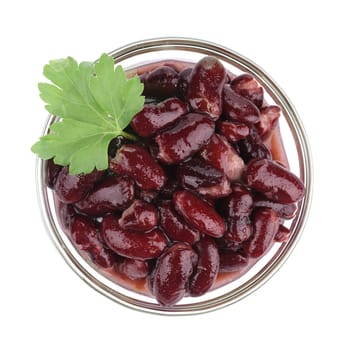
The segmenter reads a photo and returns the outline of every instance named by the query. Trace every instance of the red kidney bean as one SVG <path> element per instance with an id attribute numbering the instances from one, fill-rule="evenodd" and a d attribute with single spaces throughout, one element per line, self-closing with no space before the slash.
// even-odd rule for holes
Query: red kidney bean
<path id="1" fill-rule="evenodd" d="M 242 159 L 238 154 L 235 149 L 231 146 L 225 138 L 217 134 L 213 134 L 208 142 L 201 152 L 201 156 L 206 162 L 222 172 L 227 176 L 230 181 L 234 181 L 240 179 L 243 172 L 244 167 L 244 163 Z"/>
<path id="2" fill-rule="evenodd" d="M 168 237 L 173 241 L 177 241 L 186 242 L 192 244 L 199 240 L 201 235 L 199 231 L 195 229 L 191 228 L 182 220 L 173 207 L 171 201 L 164 201 L 159 207 L 160 219 L 160 226 Z"/>
<path id="3" fill-rule="evenodd" d="M 152 205 L 146 202 L 136 199 L 131 205 L 131 206 L 124 210 L 119 220 L 119 224 L 123 229 L 139 231 L 148 231 L 152 229 L 157 226 L 158 222 L 158 216 L 157 209 Z"/>
<path id="4" fill-rule="evenodd" d="M 264 92 L 262 87 L 258 83 L 255 78 L 248 74 L 242 74 L 232 80 L 230 84 L 234 91 L 240 95 L 246 98 L 255 104 L 259 108 L 261 108 L 263 103 L 263 98 Z"/>
<path id="5" fill-rule="evenodd" d="M 94 222 L 87 218 L 82 216 L 77 216 L 72 220 L 71 227 L 71 237 L 73 241 L 79 249 L 88 253 L 92 261 L 97 265 L 101 267 L 107 268 L 112 267 L 115 261 L 113 253 L 107 248 L 105 248 L 101 241 L 99 236 L 99 232 Z"/>
<path id="6" fill-rule="evenodd" d="M 200 195 L 205 196 L 207 201 L 209 201 L 215 199 L 222 198 L 230 194 L 232 190 L 231 191 L 230 181 L 226 178 L 228 177 L 224 176 L 219 184 L 207 187 L 200 187 L 195 190 L 200 194 Z"/>
<path id="7" fill-rule="evenodd" d="M 104 180 L 97 185 L 95 187 L 88 195 L 78 202 L 74 203 L 75 208 L 80 212 L 93 216 L 101 216 L 114 211 L 123 210 L 130 205 L 134 198 L 134 185 L 133 180 L 126 176 L 113 176 Z"/>
<path id="8" fill-rule="evenodd" d="M 261 139 L 257 132 L 254 128 L 250 128 L 248 136 L 237 143 L 240 155 L 246 163 L 253 159 L 261 159 L 265 158 L 270 160 L 272 157 L 270 152 Z"/>
<path id="9" fill-rule="evenodd" d="M 200 150 L 206 143 L 212 135 L 214 131 L 214 122 L 206 115 L 194 113 L 189 113 L 179 119 L 178 123 L 172 128 L 156 136 L 155 139 L 159 148 L 158 159 L 168 164 L 172 164 L 177 163 L 192 156 Z"/>
<path id="10" fill-rule="evenodd" d="M 237 122 L 225 121 L 218 121 L 216 125 L 217 127 L 218 132 L 225 137 L 228 141 L 233 143 L 245 138 L 249 135 L 249 127 L 245 124 Z"/>
<path id="11" fill-rule="evenodd" d="M 60 201 L 67 203 L 73 203 L 78 201 L 82 199 L 88 192 L 92 190 L 96 181 L 101 178 L 104 172 L 95 170 L 88 174 L 73 175 L 69 173 L 69 169 L 66 165 L 59 173 L 56 180 L 54 188 L 56 194 Z"/>
<path id="12" fill-rule="evenodd" d="M 148 203 L 150 203 L 154 201 L 157 197 L 158 196 L 158 192 L 157 191 L 145 190 L 141 190 L 137 192 L 137 197 Z M 166 187 L 166 184 L 165 185 Z"/>
<path id="13" fill-rule="evenodd" d="M 149 153 L 145 148 L 136 145 L 126 144 L 121 147 L 117 152 L 115 157 L 110 159 L 110 167 L 115 173 L 128 175 L 134 179 L 138 187 L 143 190 L 160 190 L 164 185 L 166 178 L 164 170 L 161 167 Z"/>
<path id="14" fill-rule="evenodd" d="M 220 116 L 222 112 L 222 91 L 226 78 L 226 70 L 220 61 L 214 57 L 208 56 L 203 58 L 195 65 L 191 74 L 187 94 L 187 98 L 193 111 L 209 114 L 213 120 L 217 120 Z"/>
<path id="15" fill-rule="evenodd" d="M 46 179 L 45 181 L 47 186 L 51 189 L 53 189 L 58 175 L 62 168 L 63 167 L 54 163 L 53 159 L 48 159 L 46 163 Z"/>
<path id="16" fill-rule="evenodd" d="M 253 124 L 258 122 L 260 117 L 259 109 L 249 100 L 236 93 L 229 85 L 225 85 L 223 89 L 223 113 L 225 116 L 233 121 L 237 121 L 243 123 L 249 124 Z"/>
<path id="17" fill-rule="evenodd" d="M 179 74 L 178 81 L 178 92 L 179 96 L 185 100 L 187 100 L 187 96 L 188 88 L 190 83 L 191 75 L 193 69 L 189 67 L 180 72 Z"/>
<path id="18" fill-rule="evenodd" d="M 282 218 L 287 220 L 292 219 L 295 215 L 297 208 L 297 207 L 296 203 L 284 204 L 274 202 L 261 195 L 258 193 L 253 195 L 253 199 L 254 207 L 265 207 L 270 208 L 277 212 L 278 216 Z"/>
<path id="19" fill-rule="evenodd" d="M 167 241 L 163 233 L 158 228 L 146 233 L 128 230 L 121 228 L 118 221 L 118 218 L 113 215 L 108 216 L 104 217 L 101 227 L 101 235 L 108 247 L 119 255 L 130 258 L 141 260 L 148 260 L 158 257 L 167 245 Z"/>
<path id="20" fill-rule="evenodd" d="M 178 79 L 178 74 L 174 68 L 167 66 L 162 66 L 156 68 L 143 77 L 144 89 L 143 95 L 147 97 L 156 97 L 163 98 L 170 97 L 176 95 L 177 91 Z"/>
<path id="21" fill-rule="evenodd" d="M 153 294 L 157 300 L 161 305 L 170 306 L 174 305 L 182 299 L 186 293 L 186 286 L 189 278 L 193 271 L 194 263 L 197 259 L 196 252 L 187 244 L 180 242 L 169 247 L 158 259 L 152 277 L 152 284 Z"/>
<path id="22" fill-rule="evenodd" d="M 275 233 L 274 241 L 281 243 L 286 242 L 289 238 L 291 233 L 290 229 L 289 229 L 281 224 L 280 226 L 279 224 L 279 228 L 276 234 Z"/>
<path id="23" fill-rule="evenodd" d="M 280 223 L 279 218 L 277 214 L 274 210 L 267 208 L 262 209 L 257 209 L 254 214 L 253 221 L 253 231 L 252 235 L 250 239 L 243 243 L 243 248 L 245 252 L 249 257 L 254 258 L 258 258 L 262 256 L 267 252 L 270 247 L 279 228 Z"/>
<path id="24" fill-rule="evenodd" d="M 214 208 L 204 201 L 195 195 L 189 192 L 184 190 L 175 192 L 173 196 L 173 200 L 174 206 L 177 211 L 185 220 L 190 226 L 204 233 L 213 237 L 220 237 L 224 234 L 226 227 L 225 223 L 222 217 L 216 212 Z"/>
<path id="25" fill-rule="evenodd" d="M 245 181 L 248 186 L 259 192 L 272 201 L 284 204 L 288 204 L 296 202 L 302 199 L 305 194 L 305 187 L 302 181 L 295 175 L 277 163 L 277 162 L 265 159 L 253 160 L 248 165 L 245 172 Z"/>
<path id="26" fill-rule="evenodd" d="M 177 174 L 181 184 L 185 189 L 193 190 L 209 198 L 218 198 L 226 196 L 231 192 L 230 183 L 224 174 L 205 162 L 201 157 L 192 157 L 189 161 L 185 162 L 178 166 Z"/>
<path id="27" fill-rule="evenodd" d="M 125 258 L 124 257 L 123 261 L 118 264 L 118 268 L 119 272 L 126 276 L 128 278 L 132 280 L 142 279 L 143 278 L 147 277 L 147 276 L 149 272 L 149 266 L 147 261 L 133 259 Z"/>
<path id="28" fill-rule="evenodd" d="M 232 183 L 232 192 L 227 198 L 223 199 L 222 206 L 222 210 L 224 214 L 227 218 L 231 218 L 236 216 L 249 215 L 253 208 L 253 198 L 251 193 L 243 184 L 239 183 Z"/>
<path id="29" fill-rule="evenodd" d="M 224 176 L 222 172 L 218 170 L 199 157 L 194 157 L 189 160 L 180 164 L 177 168 L 177 175 L 179 180 L 181 184 L 184 188 L 191 189 L 195 190 L 200 187 L 207 187 L 215 185 L 220 183 Z"/>
<path id="30" fill-rule="evenodd" d="M 250 219 L 248 215 L 242 215 L 234 217 L 230 220 L 230 224 L 227 233 L 226 231 L 225 237 L 229 240 L 236 243 L 240 243 L 245 241 L 251 237 L 252 231 L 251 223 Z"/>
<path id="31" fill-rule="evenodd" d="M 67 231 L 68 232 L 70 231 L 72 222 L 76 215 L 76 213 L 74 209 L 72 204 L 69 204 L 61 202 L 56 201 L 56 209 L 58 217 L 59 222 L 63 230 Z"/>
<path id="32" fill-rule="evenodd" d="M 276 106 L 272 105 L 274 106 L 267 106 L 260 109 L 260 117 L 259 122 L 255 125 L 257 129 L 258 133 L 262 138 L 266 138 L 269 134 L 275 127 L 278 123 L 278 120 L 280 116 L 281 112 L 281 111 L 280 107 Z"/>
<path id="33" fill-rule="evenodd" d="M 215 281 L 219 270 L 219 266 L 220 260 L 217 246 L 213 239 L 205 235 L 201 240 L 194 245 L 194 249 L 198 252 L 198 261 L 193 273 L 190 279 L 189 287 L 189 291 L 191 296 L 200 296 L 207 292 L 211 287 Z"/>
<path id="34" fill-rule="evenodd" d="M 249 258 L 240 252 L 235 251 L 226 249 L 223 249 L 219 251 L 220 259 L 220 265 L 219 272 L 235 272 L 239 271 L 247 266 L 249 261 Z"/>
<path id="35" fill-rule="evenodd" d="M 173 124 L 178 118 L 187 113 L 187 105 L 183 101 L 178 98 L 170 98 L 156 104 L 154 103 L 146 104 L 142 110 L 134 116 L 131 122 L 131 126 L 138 135 L 142 137 L 149 137 L 166 128 Z"/>

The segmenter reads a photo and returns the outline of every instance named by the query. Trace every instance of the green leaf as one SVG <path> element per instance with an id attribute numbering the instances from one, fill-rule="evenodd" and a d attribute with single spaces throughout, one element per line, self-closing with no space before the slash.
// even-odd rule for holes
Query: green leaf
<path id="1" fill-rule="evenodd" d="M 137 112 L 141 110 L 144 106 L 143 85 L 137 76 L 127 79 L 124 71 L 121 66 L 114 67 L 113 58 L 104 53 L 95 64 L 90 62 L 83 62 L 79 64 L 71 57 L 64 59 L 50 61 L 44 68 L 44 74 L 52 83 L 39 83 L 40 96 L 46 103 L 46 109 L 52 114 L 61 118 L 51 126 L 48 134 L 42 137 L 32 147 L 32 151 L 43 159 L 53 158 L 56 164 L 69 165 L 70 172 L 74 174 L 83 173 L 90 173 L 95 168 L 102 170 L 108 168 L 108 145 L 113 138 L 119 135 L 131 138 L 136 138 L 123 131 Z"/>

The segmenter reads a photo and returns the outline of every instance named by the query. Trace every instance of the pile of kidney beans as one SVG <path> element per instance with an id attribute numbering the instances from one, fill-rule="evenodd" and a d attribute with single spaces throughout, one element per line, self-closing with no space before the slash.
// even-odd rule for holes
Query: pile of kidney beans
<path id="1" fill-rule="evenodd" d="M 215 57 L 206 56 L 194 65 L 179 72 L 171 65 L 160 65 L 140 76 L 144 84 L 145 106 L 133 119 L 128 131 L 137 135 L 140 141 L 134 142 L 118 137 L 109 145 L 109 169 L 80 175 L 70 175 L 67 167 L 56 166 L 52 160 L 48 161 L 48 186 L 53 189 L 62 226 L 78 249 L 88 255 L 93 263 L 101 268 L 114 269 L 131 280 L 145 279 L 153 295 L 160 304 L 167 306 L 174 305 L 185 296 L 199 296 L 211 289 L 219 273 L 241 271 L 252 261 L 263 256 L 274 242 L 284 242 L 291 233 L 283 224 L 284 220 L 294 218 L 297 202 L 303 198 L 305 191 L 303 183 L 282 164 L 274 160 L 264 141 L 275 127 L 281 112 L 278 106 L 268 106 L 263 97 L 263 89 L 252 76 L 245 74 L 235 77 Z"/>

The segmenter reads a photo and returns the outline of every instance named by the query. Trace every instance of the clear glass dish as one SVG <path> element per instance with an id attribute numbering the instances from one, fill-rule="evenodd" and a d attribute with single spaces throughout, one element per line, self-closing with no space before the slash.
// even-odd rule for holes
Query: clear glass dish
<path id="1" fill-rule="evenodd" d="M 247 296 L 265 283 L 284 263 L 294 248 L 302 233 L 308 216 L 312 192 L 312 165 L 308 141 L 301 121 L 294 107 L 283 91 L 266 72 L 250 60 L 227 48 L 210 42 L 187 38 L 159 38 L 136 42 L 120 48 L 110 53 L 114 58 L 116 64 L 121 64 L 127 71 L 134 72 L 144 65 L 159 61 L 168 61 L 196 62 L 205 55 L 212 55 L 221 60 L 227 69 L 236 74 L 248 73 L 254 76 L 263 87 L 265 91 L 265 98 L 269 104 L 276 104 L 282 108 L 282 115 L 279 122 L 284 145 L 291 171 L 301 178 L 306 187 L 306 196 L 298 205 L 297 214 L 290 224 L 292 233 L 288 241 L 284 243 L 275 243 L 271 250 L 247 272 L 232 282 L 211 291 L 200 297 L 195 298 L 187 297 L 173 307 L 165 307 L 157 304 L 155 300 L 143 294 L 134 292 L 116 283 L 81 256 L 60 227 L 55 211 L 55 207 L 51 191 L 45 186 L 46 162 L 37 158 L 36 177 L 38 198 L 44 223 L 50 236 L 58 250 L 68 264 L 86 283 L 105 296 L 114 301 L 137 310 L 166 315 L 195 314 L 218 309 L 231 304 Z M 47 133 L 51 124 L 56 121 L 56 117 L 51 115 L 47 120 L 42 134 Z"/>

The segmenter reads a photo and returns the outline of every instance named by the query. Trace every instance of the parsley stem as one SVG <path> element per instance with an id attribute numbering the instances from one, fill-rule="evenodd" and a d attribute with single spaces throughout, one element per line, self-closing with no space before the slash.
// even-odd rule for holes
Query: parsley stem
<path id="1" fill-rule="evenodd" d="M 128 133 L 124 131 L 123 131 L 119 134 L 121 135 L 128 139 L 135 141 L 138 141 L 138 139 L 135 135 Z"/>

